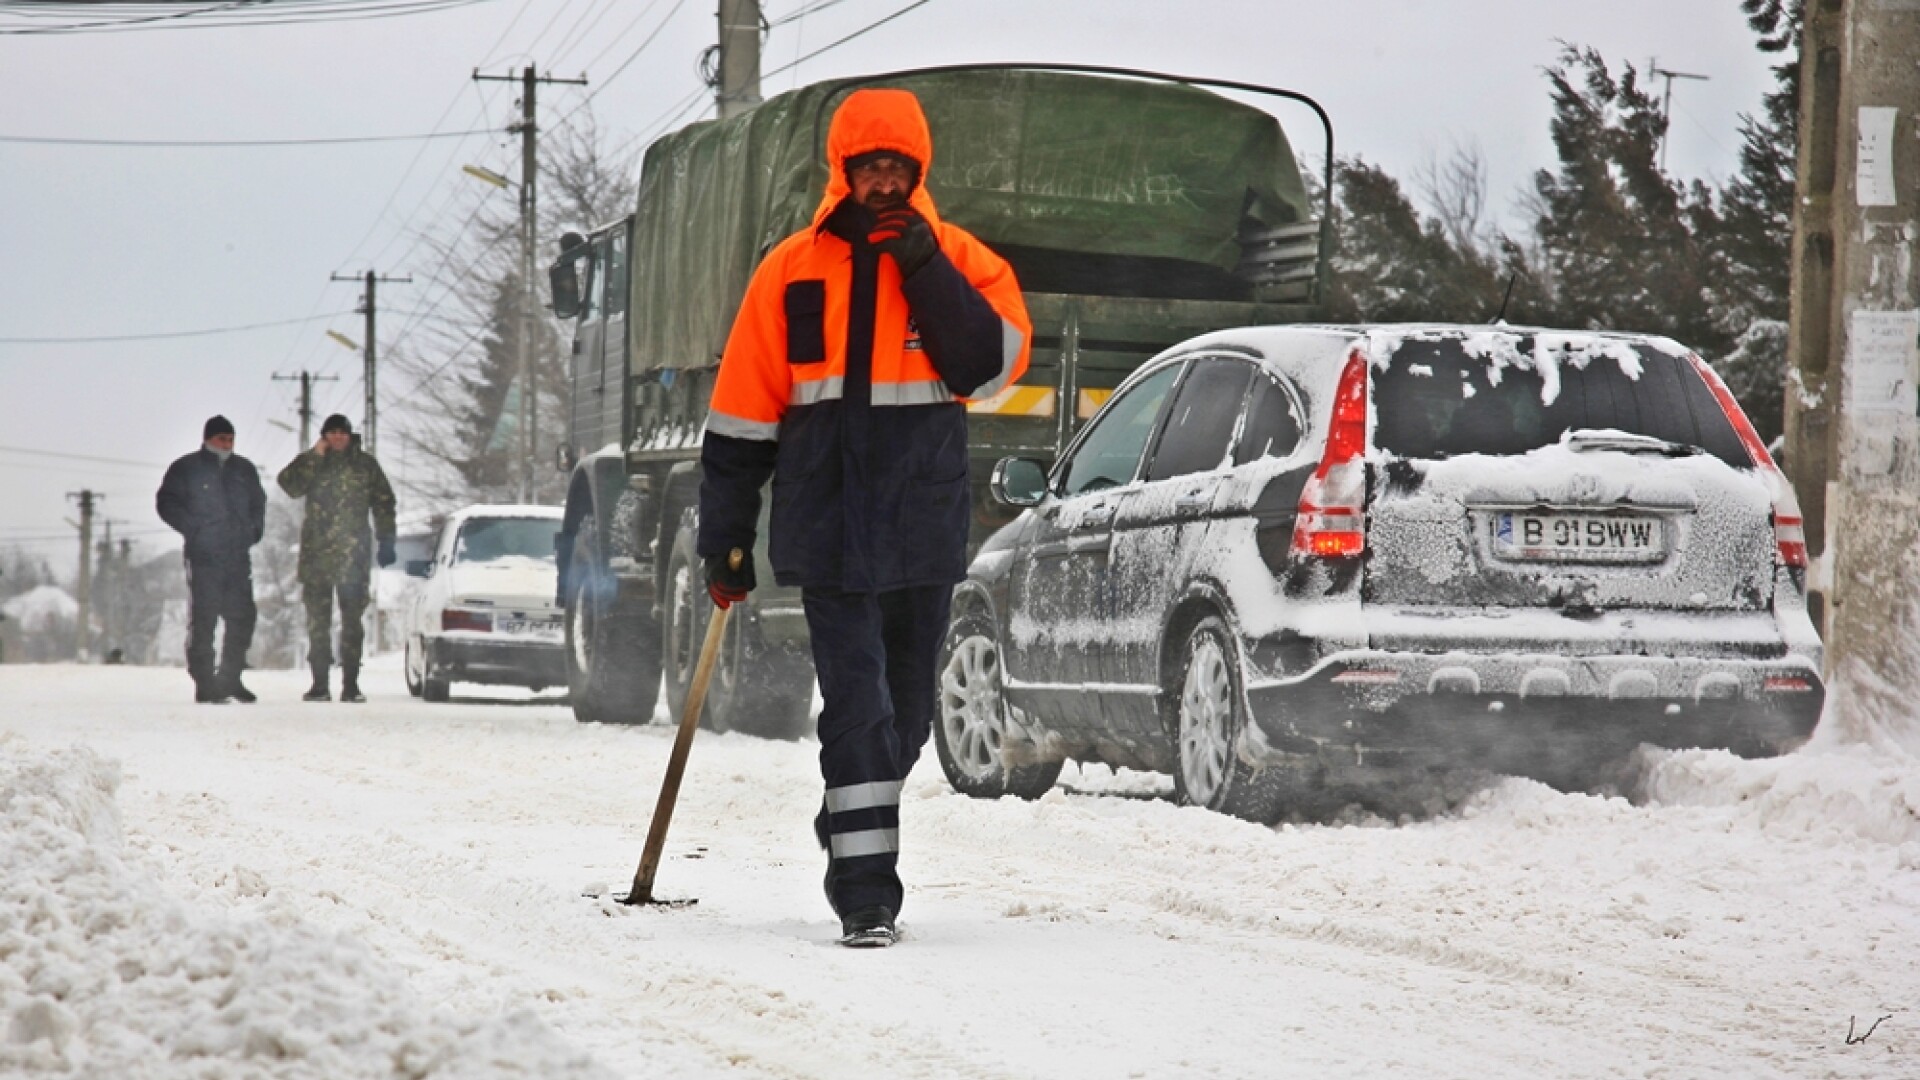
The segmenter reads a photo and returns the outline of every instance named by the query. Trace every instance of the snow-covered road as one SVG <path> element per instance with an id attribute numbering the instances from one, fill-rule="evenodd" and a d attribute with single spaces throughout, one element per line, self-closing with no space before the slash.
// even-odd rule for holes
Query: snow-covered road
<path id="1" fill-rule="evenodd" d="M 1909 1077 L 1920 1075 L 1920 768 L 1864 747 L 1831 747 L 1765 763 L 1694 753 L 1649 759 L 1641 805 L 1504 780 L 1428 820 L 1266 828 L 1171 804 L 1152 778 L 1072 768 L 1042 801 L 982 803 L 951 794 L 929 752 L 909 784 L 904 809 L 905 940 L 891 951 L 837 948 L 809 823 L 819 798 L 813 746 L 703 733 L 696 742 L 657 891 L 697 906 L 633 910 L 582 893 L 623 892 L 638 860 L 672 729 L 580 726 L 557 699 L 411 701 L 393 668 L 370 672 L 368 705 L 302 704 L 293 673 L 254 673 L 259 705 L 195 706 L 178 670 L 7 666 L 0 681 L 0 1075 L 137 1077 L 664 1076 L 817 1077 Z"/>

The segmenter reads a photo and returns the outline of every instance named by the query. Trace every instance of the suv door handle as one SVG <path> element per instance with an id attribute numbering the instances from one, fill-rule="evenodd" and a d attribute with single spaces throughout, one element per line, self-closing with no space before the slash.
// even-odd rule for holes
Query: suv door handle
<path id="1" fill-rule="evenodd" d="M 1175 504 L 1176 510 L 1187 511 L 1200 510 L 1205 508 L 1209 501 L 1204 491 L 1200 490 L 1185 492 L 1176 498 Z"/>

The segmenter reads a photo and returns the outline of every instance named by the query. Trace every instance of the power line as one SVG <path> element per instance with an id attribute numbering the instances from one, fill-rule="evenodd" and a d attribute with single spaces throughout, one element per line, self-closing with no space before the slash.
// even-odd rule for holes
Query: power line
<path id="1" fill-rule="evenodd" d="M 605 46 L 583 66 L 583 70 L 590 69 L 597 64 L 648 14 L 658 5 L 659 0 L 651 0 L 640 10 L 628 24 L 610 38 Z"/>
<path id="2" fill-rule="evenodd" d="M 76 337 L 0 337 L 0 344 L 34 345 L 92 344 L 197 337 L 241 332 L 314 322 L 333 318 L 349 312 L 334 312 L 304 318 L 209 329 L 110 336 Z"/>
<path id="3" fill-rule="evenodd" d="M 763 79 L 788 71 L 807 61 L 850 42 L 887 23 L 895 20 L 928 3 L 933 0 L 913 0 L 915 1 L 878 20 L 842 38 L 778 68 L 763 73 Z"/>
<path id="4" fill-rule="evenodd" d="M 566 14 L 577 0 L 562 0 L 544 26 L 524 46 L 522 51 L 528 55 L 529 62 L 540 44 Z M 589 0 L 588 8 L 592 8 L 592 0 Z"/>
<path id="5" fill-rule="evenodd" d="M 135 467 L 145 469 L 154 469 L 165 467 L 157 463 L 115 458 L 0 445 L 1 452 L 88 462 Z"/>
<path id="6" fill-rule="evenodd" d="M 244 148 L 337 145 L 429 140 L 496 133 L 497 129 L 478 129 L 466 131 L 400 135 L 251 140 L 129 140 L 0 135 L 0 143 L 127 148 Z"/>
<path id="7" fill-rule="evenodd" d="M 491 0 L 235 0 L 231 3 L 197 6 L 164 14 L 134 16 L 133 11 L 150 11 L 166 1 L 160 0 L 136 7 L 90 3 L 37 4 L 42 11 L 22 11 L 27 5 L 17 1 L 0 9 L 0 15 L 20 19 L 44 18 L 47 11 L 59 11 L 67 15 L 98 15 L 110 10 L 127 11 L 125 18 L 0 30 L 0 35 L 78 34 L 146 30 L 227 28 L 293 25 L 321 22 L 343 22 L 421 14 L 467 6 Z M 298 16 L 286 9 L 300 9 Z"/>
<path id="8" fill-rule="evenodd" d="M 803 19 L 810 15 L 842 3 L 845 0 L 812 0 L 812 2 L 802 4 L 799 8 L 770 22 L 769 29 L 777 28 L 792 22 Z"/>
<path id="9" fill-rule="evenodd" d="M 605 14 L 604 8 L 612 4 L 614 0 L 591 0 L 550 53 L 549 69 L 557 67 L 561 59 L 582 43 L 598 25 Z"/>
<path id="10" fill-rule="evenodd" d="M 673 6 L 656 26 L 652 33 L 608 76 L 601 80 L 600 87 L 585 96 L 580 106 L 576 107 L 575 111 L 586 106 L 615 79 L 619 77 L 656 39 L 677 13 L 685 5 L 686 0 L 676 0 Z M 566 117 L 571 118 L 571 111 Z"/>
<path id="11" fill-rule="evenodd" d="M 915 1 L 837 40 L 796 59 L 785 65 L 762 73 L 762 80 L 793 69 L 806 62 L 852 41 L 889 22 L 893 21 L 932 1 L 914 0 Z M 644 145 L 679 122 L 693 106 L 696 100 L 707 93 L 710 88 L 704 85 L 661 115 L 667 118 L 664 123 L 656 122 L 650 129 L 643 129 L 643 134 L 626 142 L 614 156 L 618 156 L 637 143 Z M 601 89 L 605 90 L 606 82 L 602 81 Z"/>

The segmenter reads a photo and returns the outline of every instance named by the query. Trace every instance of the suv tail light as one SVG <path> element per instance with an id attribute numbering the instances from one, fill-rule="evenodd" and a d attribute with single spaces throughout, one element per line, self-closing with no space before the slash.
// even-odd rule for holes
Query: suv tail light
<path id="1" fill-rule="evenodd" d="M 447 608 L 442 610 L 441 623 L 442 631 L 468 631 L 489 632 L 493 631 L 493 613 L 487 612 Z"/>
<path id="2" fill-rule="evenodd" d="M 1808 562 L 1802 514 L 1790 483 L 1772 459 L 1760 437 L 1716 371 L 1696 354 L 1688 353 L 1688 361 L 1706 382 L 1746 450 L 1772 491 L 1773 518 L 1778 564 L 1804 569 Z"/>
<path id="3" fill-rule="evenodd" d="M 1358 347 L 1349 357 L 1339 380 L 1327 442 L 1321 463 L 1302 489 L 1291 547 L 1296 554 L 1324 558 L 1353 558 L 1364 554 L 1366 541 L 1364 512 L 1367 406 L 1367 358 Z"/>

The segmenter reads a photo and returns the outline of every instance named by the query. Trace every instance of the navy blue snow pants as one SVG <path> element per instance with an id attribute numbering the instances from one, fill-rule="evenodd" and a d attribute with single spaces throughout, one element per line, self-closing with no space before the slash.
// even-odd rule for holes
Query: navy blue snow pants
<path id="1" fill-rule="evenodd" d="M 812 588 L 802 590 L 823 706 L 817 727 L 826 799 L 815 829 L 830 853 L 825 892 L 837 915 L 868 907 L 882 906 L 898 914 L 904 891 L 897 871 L 901 788 L 929 737 L 937 706 L 936 665 L 948 622 L 953 587 L 937 585 L 864 593 Z"/>

